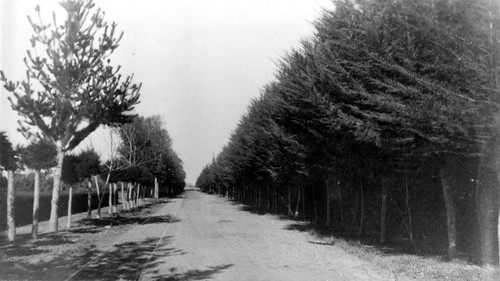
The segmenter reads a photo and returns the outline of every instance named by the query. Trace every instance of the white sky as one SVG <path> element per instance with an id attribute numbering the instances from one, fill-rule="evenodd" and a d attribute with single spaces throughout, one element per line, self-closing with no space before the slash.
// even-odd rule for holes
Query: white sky
<path id="1" fill-rule="evenodd" d="M 121 74 L 126 75 L 134 74 L 135 82 L 142 82 L 141 103 L 135 108 L 138 114 L 148 116 L 155 114 L 161 115 L 172 138 L 174 149 L 183 160 L 188 182 L 194 183 L 201 170 L 224 146 L 240 118 L 246 111 L 250 100 L 259 96 L 261 87 L 274 79 L 275 62 L 293 47 L 299 46 L 299 41 L 310 36 L 313 32 L 312 21 L 320 15 L 322 7 L 330 9 L 333 4 L 328 0 L 146 0 L 141 1 L 115 0 L 95 0 L 96 5 L 105 11 L 107 22 L 117 22 L 119 31 L 124 31 L 124 36 L 119 47 L 111 58 L 113 65 L 122 65 Z M 25 68 L 22 60 L 30 46 L 29 41 L 31 31 L 26 16 L 34 14 L 34 7 L 39 3 L 43 12 L 61 11 L 57 0 L 0 0 L 0 67 L 12 81 L 24 79 Z M 2 88 L 0 92 L 0 130 L 6 130 L 13 144 L 24 142 L 22 136 L 16 132 L 18 115 L 11 110 L 7 97 L 8 93 Z M 100 130 L 91 135 L 92 144 L 99 150 L 104 149 L 103 139 L 106 133 Z M 88 140 L 80 146 L 88 146 Z"/>

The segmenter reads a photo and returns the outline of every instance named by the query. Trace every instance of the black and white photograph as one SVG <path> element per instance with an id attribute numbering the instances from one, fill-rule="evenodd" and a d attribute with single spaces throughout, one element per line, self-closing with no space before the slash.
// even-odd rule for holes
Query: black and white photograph
<path id="1" fill-rule="evenodd" d="M 19 0 L 0 0 L 0 280 L 75 280 L 360 281 L 499 281 L 500 273 L 500 0 Z"/>

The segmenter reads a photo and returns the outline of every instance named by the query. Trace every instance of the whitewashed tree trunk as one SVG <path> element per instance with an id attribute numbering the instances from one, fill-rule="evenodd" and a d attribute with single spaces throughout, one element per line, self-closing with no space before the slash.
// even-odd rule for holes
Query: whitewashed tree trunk
<path id="1" fill-rule="evenodd" d="M 135 197 L 136 205 L 139 206 L 140 204 L 139 198 L 140 194 L 140 190 L 141 186 L 140 184 L 137 184 L 135 188 Z"/>
<path id="2" fill-rule="evenodd" d="M 133 209 L 135 207 L 133 197 L 133 185 L 132 183 L 128 183 L 128 197 L 129 205 L 130 209 Z"/>
<path id="3" fill-rule="evenodd" d="M 87 217 L 89 220 L 92 216 L 92 186 L 91 179 L 87 179 Z"/>
<path id="4" fill-rule="evenodd" d="M 69 187 L 68 208 L 67 211 L 67 229 L 69 229 L 71 228 L 72 210 L 72 201 L 73 191 L 73 187 L 71 184 Z"/>
<path id="5" fill-rule="evenodd" d="M 62 147 L 62 144 L 59 142 L 57 146 L 57 165 L 54 172 L 53 182 L 53 186 L 51 204 L 51 210 L 49 222 L 49 230 L 52 232 L 58 232 L 58 209 L 60 190 L 62 171 L 63 163 L 65 154 Z"/>
<path id="6" fill-rule="evenodd" d="M 39 213 L 40 189 L 40 171 L 35 169 L 34 195 L 33 200 L 33 211 L 31 238 L 36 239 L 38 238 L 38 233 Z"/>
<path id="7" fill-rule="evenodd" d="M 128 203 L 125 196 L 125 192 L 124 187 L 125 183 L 123 182 L 122 181 L 120 186 L 121 188 L 121 201 L 123 210 L 128 210 L 128 206 L 127 202 Z"/>
<path id="8" fill-rule="evenodd" d="M 7 198 L 7 224 L 8 230 L 7 234 L 8 238 L 8 241 L 14 241 L 16 236 L 15 219 L 15 199 L 14 176 L 14 171 L 7 171 L 8 175 Z"/>
<path id="9" fill-rule="evenodd" d="M 96 215 L 96 218 L 99 219 L 101 218 L 101 202 L 102 202 L 100 194 L 100 190 L 97 178 L 97 176 L 94 176 L 94 177 L 96 188 L 97 193 L 98 197 L 98 203 Z"/>
<path id="10" fill-rule="evenodd" d="M 159 199 L 159 184 L 158 179 L 155 175 L 154 182 L 154 199 Z"/>
<path id="11" fill-rule="evenodd" d="M 112 210 L 113 214 L 116 214 L 118 210 L 117 211 L 118 200 L 117 187 L 117 183 L 113 183 L 113 208 Z"/>
<path id="12" fill-rule="evenodd" d="M 114 197 L 113 190 L 113 183 L 109 183 L 108 186 L 109 191 L 108 202 L 108 214 L 113 214 L 113 195 Z"/>

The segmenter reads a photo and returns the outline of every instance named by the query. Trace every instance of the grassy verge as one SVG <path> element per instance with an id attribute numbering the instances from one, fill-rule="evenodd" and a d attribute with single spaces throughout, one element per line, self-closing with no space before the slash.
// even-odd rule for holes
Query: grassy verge
<path id="1" fill-rule="evenodd" d="M 386 253 L 381 249 L 371 246 L 363 244 L 358 241 L 351 241 L 340 238 L 332 237 L 323 237 L 322 240 L 329 244 L 333 244 L 346 252 L 373 263 L 379 267 L 394 273 L 395 277 L 404 275 L 416 280 L 420 280 L 439 281 L 443 280 L 464 281 L 498 281 L 500 276 L 498 269 L 478 266 L 470 264 L 460 260 L 454 261 L 446 261 L 438 257 L 426 257 L 408 254 L 390 253 Z"/>

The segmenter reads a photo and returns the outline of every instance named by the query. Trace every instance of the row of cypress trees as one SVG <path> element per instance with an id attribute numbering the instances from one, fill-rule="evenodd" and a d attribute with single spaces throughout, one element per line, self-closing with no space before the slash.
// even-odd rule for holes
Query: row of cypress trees
<path id="1" fill-rule="evenodd" d="M 499 2 L 490 0 L 467 1 L 463 0 L 353 0 L 349 1 L 334 1 L 334 9 L 328 10 L 314 23 L 315 35 L 301 43 L 301 47 L 288 53 L 279 63 L 275 80 L 264 87 L 260 97 L 253 101 L 221 153 L 204 168 L 197 181 L 197 186 L 206 191 L 228 196 L 268 211 L 283 212 L 332 227 L 336 231 L 356 232 L 360 236 L 378 237 L 380 242 L 405 241 L 415 251 L 425 252 L 438 250 L 452 259 L 464 254 L 484 264 L 498 264 L 498 166 L 500 148 L 499 73 Z"/>

